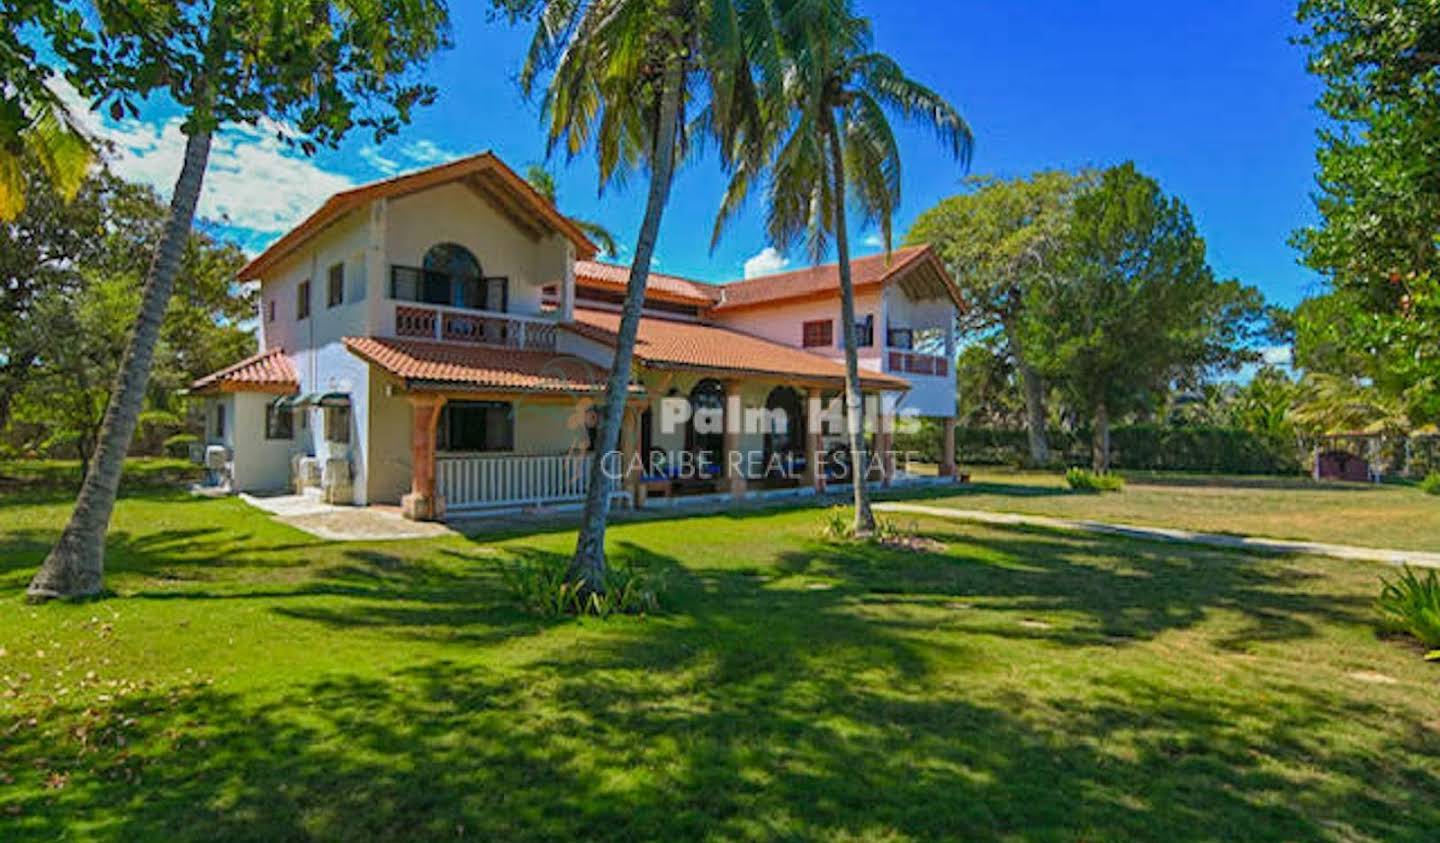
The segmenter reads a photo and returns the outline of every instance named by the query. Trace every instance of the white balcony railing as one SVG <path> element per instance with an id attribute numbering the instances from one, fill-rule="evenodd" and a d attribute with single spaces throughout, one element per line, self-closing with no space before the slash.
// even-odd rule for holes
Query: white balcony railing
<path id="1" fill-rule="evenodd" d="M 555 351 L 557 342 L 557 325 L 554 320 L 513 314 L 433 305 L 396 302 L 394 306 L 394 332 L 397 337 L 487 345 L 538 351 Z"/>
<path id="2" fill-rule="evenodd" d="M 592 455 L 442 455 L 437 458 L 437 487 L 450 512 L 489 508 L 563 503 L 583 500 L 588 492 Z"/>

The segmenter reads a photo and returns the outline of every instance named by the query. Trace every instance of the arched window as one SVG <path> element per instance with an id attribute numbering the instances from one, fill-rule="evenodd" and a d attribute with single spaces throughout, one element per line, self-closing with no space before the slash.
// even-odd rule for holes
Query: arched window
<path id="1" fill-rule="evenodd" d="M 788 456 L 804 454 L 806 430 L 804 403 L 800 394 L 792 388 L 782 386 L 772 390 L 767 397 L 766 407 L 765 451 L 767 463 L 773 454 Z"/>
<path id="2" fill-rule="evenodd" d="M 486 277 L 478 259 L 466 247 L 453 243 L 441 243 L 427 250 L 420 268 L 396 266 L 392 268 L 391 297 L 397 300 L 499 312 L 508 311 L 508 279 L 504 277 Z"/>
<path id="3" fill-rule="evenodd" d="M 724 452 L 724 427 L 725 393 L 723 385 L 718 381 L 706 378 L 695 385 L 689 397 L 693 413 L 691 421 L 687 429 L 687 450 L 699 457 L 702 453 L 712 465 L 722 465 L 727 458 Z"/>

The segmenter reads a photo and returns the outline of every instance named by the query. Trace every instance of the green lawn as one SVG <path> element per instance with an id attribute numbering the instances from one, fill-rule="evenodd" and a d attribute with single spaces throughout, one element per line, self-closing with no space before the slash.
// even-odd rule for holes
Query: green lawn
<path id="1" fill-rule="evenodd" d="M 25 606 L 19 594 L 68 510 L 64 499 L 6 495 L 0 509 L 0 839 L 223 840 L 336 839 L 698 839 L 1160 841 L 1238 840 L 1434 841 L 1440 815 L 1440 670 L 1402 641 L 1377 639 L 1370 620 L 1379 567 L 1309 559 L 1252 557 L 1074 535 L 922 523 L 945 550 L 917 553 L 817 544 L 815 511 L 777 511 L 626 524 L 611 531 L 613 552 L 664 573 L 672 589 L 664 616 L 544 623 L 516 612 L 498 586 L 497 566 L 507 559 L 566 552 L 573 534 L 352 545 L 326 544 L 274 523 L 241 503 L 146 491 L 120 502 L 110 557 L 111 599 L 82 605 Z"/>
<path id="2" fill-rule="evenodd" d="M 1060 473 L 975 469 L 971 485 L 941 495 L 926 503 L 964 508 L 1136 524 L 1213 532 L 1416 550 L 1440 551 L 1440 499 L 1409 485 L 1318 484 L 1304 478 L 1224 477 L 1205 475 L 1126 473 L 1128 484 L 1122 493 L 1099 495 L 1071 493 Z"/>

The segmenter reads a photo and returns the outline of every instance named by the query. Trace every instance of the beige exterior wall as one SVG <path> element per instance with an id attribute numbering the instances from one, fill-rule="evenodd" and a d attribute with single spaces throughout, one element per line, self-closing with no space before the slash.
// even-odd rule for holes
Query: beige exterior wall
<path id="1" fill-rule="evenodd" d="M 820 299 L 778 304 L 715 315 L 717 324 L 797 348 L 803 347 L 802 326 L 807 321 L 832 320 L 834 341 L 830 347 L 806 349 L 833 359 L 843 359 L 843 335 L 839 297 L 832 299 Z M 856 295 L 856 319 L 862 322 L 867 315 L 874 315 L 876 347 L 860 349 L 861 367 L 880 372 L 883 365 L 879 346 L 884 342 L 884 299 L 879 290 L 868 290 Z"/>

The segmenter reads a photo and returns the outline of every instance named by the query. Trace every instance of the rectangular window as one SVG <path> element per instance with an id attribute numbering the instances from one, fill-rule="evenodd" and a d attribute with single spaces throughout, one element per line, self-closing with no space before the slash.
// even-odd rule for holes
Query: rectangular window
<path id="1" fill-rule="evenodd" d="M 344 263 L 337 263 L 329 268 L 327 283 L 327 307 L 332 308 L 342 304 L 344 299 Z"/>
<path id="2" fill-rule="evenodd" d="M 310 292 L 311 284 L 309 280 L 300 282 L 298 286 L 297 291 L 297 320 L 305 320 L 310 314 Z"/>
<path id="3" fill-rule="evenodd" d="M 890 329 L 889 334 L 888 343 L 891 348 L 903 350 L 913 350 L 913 333 L 912 329 L 904 328 L 906 329 Z"/>
<path id="4" fill-rule="evenodd" d="M 350 440 L 350 406 L 332 406 L 325 408 L 324 419 L 325 428 L 324 433 L 327 442 L 339 444 L 348 444 Z"/>
<path id="5" fill-rule="evenodd" d="M 449 452 L 493 452 L 514 450 L 514 418 L 513 407 L 510 403 L 492 402 L 449 402 L 443 408 L 439 422 L 437 444 L 441 450 Z"/>
<path id="6" fill-rule="evenodd" d="M 223 440 L 226 433 L 226 428 L 225 405 L 217 403 L 215 410 L 215 438 Z"/>
<path id="7" fill-rule="evenodd" d="M 294 411 L 287 407 L 280 407 L 272 402 L 266 406 L 266 438 L 272 440 L 294 440 Z"/>
<path id="8" fill-rule="evenodd" d="M 274 299 L 267 300 L 267 312 L 266 316 L 267 322 L 274 322 L 276 314 L 276 304 Z"/>
<path id="9" fill-rule="evenodd" d="M 857 347 L 872 347 L 874 344 L 874 314 L 869 314 L 856 323 L 856 339 Z"/>
<path id="10" fill-rule="evenodd" d="M 804 348 L 830 347 L 834 345 L 833 330 L 833 320 L 805 321 L 802 327 L 802 344 Z"/>

